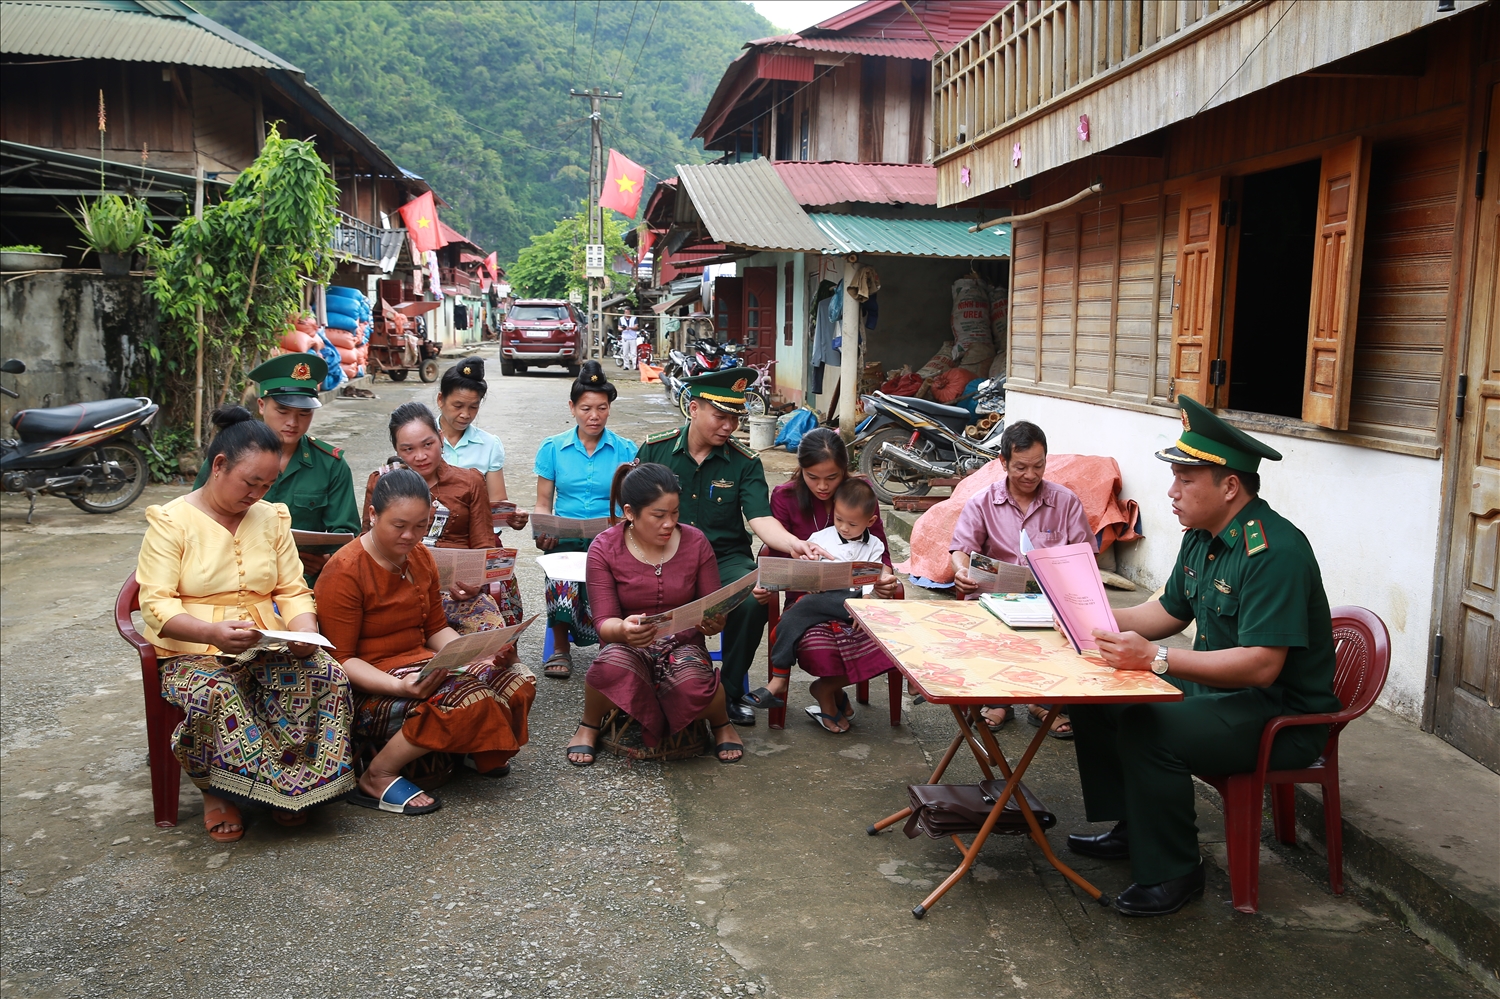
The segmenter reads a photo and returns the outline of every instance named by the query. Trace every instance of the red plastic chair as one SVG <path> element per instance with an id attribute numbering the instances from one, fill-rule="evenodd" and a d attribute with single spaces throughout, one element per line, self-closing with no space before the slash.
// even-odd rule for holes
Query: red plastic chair
<path id="1" fill-rule="evenodd" d="M 149 765 L 151 778 L 155 825 L 161 828 L 176 827 L 178 819 L 181 766 L 169 747 L 171 734 L 184 717 L 184 713 L 162 697 L 156 648 L 136 630 L 131 614 L 139 608 L 139 586 L 134 571 L 127 578 L 119 593 L 115 605 L 115 622 L 120 635 L 136 649 L 141 660 L 144 691 Z"/>
<path id="2" fill-rule="evenodd" d="M 902 673 L 893 667 L 886 674 L 888 689 L 890 723 L 892 727 L 899 727 L 901 722 Z M 768 607 L 768 673 L 770 649 L 774 644 L 776 626 L 779 621 L 780 605 L 780 594 L 773 591 Z M 785 728 L 786 707 L 768 709 L 768 728 L 780 730 Z M 856 699 L 860 705 L 868 705 L 870 697 L 870 681 L 860 681 L 856 686 Z M 904 587 L 898 591 L 896 599 L 904 599 Z"/>
<path id="3" fill-rule="evenodd" d="M 1257 768 L 1253 773 L 1199 777 L 1219 790 L 1224 804 L 1226 839 L 1233 906 L 1238 912 L 1255 913 L 1258 907 L 1258 882 L 1264 787 L 1270 784 L 1274 833 L 1281 843 L 1295 845 L 1295 784 L 1316 783 L 1322 787 L 1325 833 L 1331 890 L 1336 894 L 1343 894 L 1341 804 L 1339 788 L 1338 738 L 1342 728 L 1373 706 L 1386 682 L 1390 658 L 1390 642 L 1387 628 L 1376 614 L 1358 606 L 1343 606 L 1331 611 L 1336 653 L 1334 690 L 1344 709 L 1335 713 L 1277 717 L 1268 722 L 1261 737 Z M 1329 739 L 1321 758 L 1304 769 L 1267 771 L 1275 734 L 1288 727 L 1329 724 Z"/>

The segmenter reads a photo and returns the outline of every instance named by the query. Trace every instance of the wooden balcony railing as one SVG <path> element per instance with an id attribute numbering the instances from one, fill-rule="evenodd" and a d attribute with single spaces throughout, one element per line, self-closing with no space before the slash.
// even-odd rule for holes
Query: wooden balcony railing
<path id="1" fill-rule="evenodd" d="M 338 254 L 364 265 L 378 265 L 381 259 L 382 243 L 386 233 L 393 230 L 384 230 L 338 210 L 338 222 L 330 247 Z"/>
<path id="2" fill-rule="evenodd" d="M 1218 21 L 1230 10 L 1255 0 L 1018 0 L 949 52 L 934 60 L 935 159 L 965 145 L 978 144 L 1038 111 L 1165 48 L 1179 44 Z"/>

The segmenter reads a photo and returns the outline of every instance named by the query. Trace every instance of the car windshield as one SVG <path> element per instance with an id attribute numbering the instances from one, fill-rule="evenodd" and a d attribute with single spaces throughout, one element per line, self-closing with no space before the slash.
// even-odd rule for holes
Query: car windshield
<path id="1" fill-rule="evenodd" d="M 508 318 L 513 322 L 542 321 L 565 321 L 567 317 L 567 310 L 565 306 L 541 305 L 517 305 L 512 308 Z"/>

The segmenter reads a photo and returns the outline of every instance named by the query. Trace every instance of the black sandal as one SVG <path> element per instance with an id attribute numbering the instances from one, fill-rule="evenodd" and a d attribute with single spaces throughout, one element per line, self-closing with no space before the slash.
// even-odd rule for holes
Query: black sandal
<path id="1" fill-rule="evenodd" d="M 745 750 L 743 743 L 729 743 L 725 742 L 715 745 L 715 754 L 721 764 L 733 764 L 743 761 Z M 733 729 L 733 722 L 727 722 L 723 725 L 716 726 L 713 731 L 718 731 L 727 727 Z M 738 752 L 739 756 L 732 759 L 724 759 L 725 752 Z"/>
<path id="2" fill-rule="evenodd" d="M 568 746 L 565 751 L 565 756 L 569 764 L 579 767 L 585 767 L 594 765 L 598 747 L 580 744 Z M 580 727 L 592 729 L 599 732 L 600 726 L 587 724 L 586 722 L 580 721 Z M 571 758 L 573 755 L 586 756 L 584 761 L 576 761 Z"/>
<path id="3" fill-rule="evenodd" d="M 742 696 L 741 703 L 758 710 L 765 710 L 775 708 L 781 708 L 786 706 L 785 700 L 772 694 L 767 687 L 763 686 Z"/>

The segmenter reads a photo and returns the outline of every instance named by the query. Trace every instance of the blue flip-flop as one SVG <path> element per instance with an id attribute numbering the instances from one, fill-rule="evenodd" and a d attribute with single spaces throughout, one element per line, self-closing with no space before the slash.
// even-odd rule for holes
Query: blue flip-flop
<path id="1" fill-rule="evenodd" d="M 416 806 L 409 804 L 413 799 L 425 793 L 421 788 L 405 778 L 399 776 L 387 786 L 379 799 L 366 794 L 357 788 L 347 799 L 350 803 L 363 807 L 407 815 L 418 815 L 432 812 L 441 807 L 441 801 L 434 796 L 431 804 L 424 806 Z"/>

